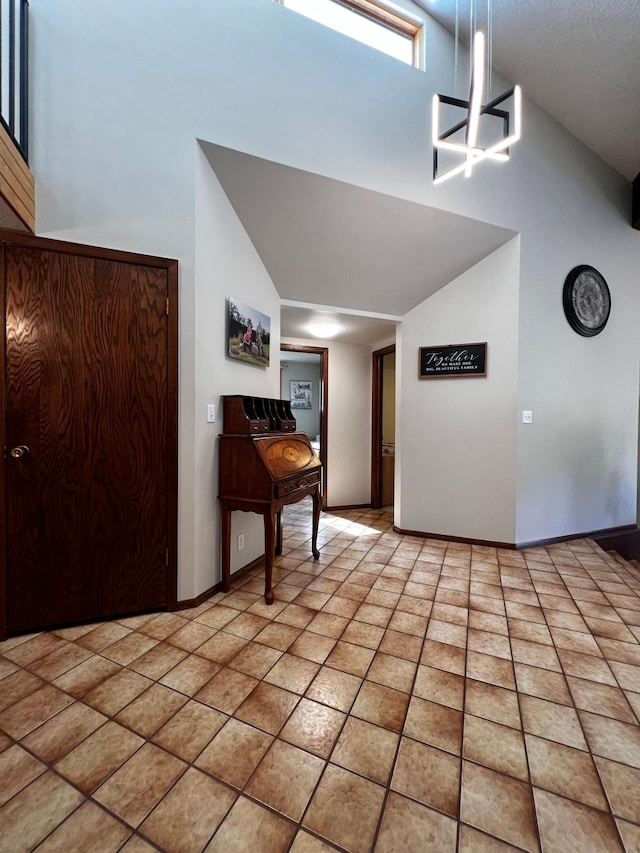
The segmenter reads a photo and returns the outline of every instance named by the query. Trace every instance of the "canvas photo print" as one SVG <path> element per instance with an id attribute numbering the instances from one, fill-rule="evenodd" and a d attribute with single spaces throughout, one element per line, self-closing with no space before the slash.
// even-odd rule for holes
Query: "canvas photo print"
<path id="1" fill-rule="evenodd" d="M 270 361 L 270 318 L 254 308 L 248 306 L 231 296 L 228 300 L 228 353 L 229 357 L 260 366 L 267 367 Z"/>

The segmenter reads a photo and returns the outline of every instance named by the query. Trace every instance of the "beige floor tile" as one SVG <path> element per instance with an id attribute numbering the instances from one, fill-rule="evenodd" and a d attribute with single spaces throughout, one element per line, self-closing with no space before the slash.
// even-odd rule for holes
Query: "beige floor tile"
<path id="1" fill-rule="evenodd" d="M 61 711 L 22 740 L 24 746 L 47 764 L 52 764 L 68 752 L 107 721 L 107 717 L 80 702 L 76 702 Z"/>
<path id="2" fill-rule="evenodd" d="M 425 842 L 440 853 L 455 853 L 457 829 L 456 821 L 423 805 L 391 792 L 386 804 L 375 849 L 381 853 L 392 850 L 403 851 L 416 851 L 424 848 Z"/>
<path id="3" fill-rule="evenodd" d="M 189 768 L 141 825 L 140 831 L 166 853 L 187 853 L 203 849 L 231 808 L 236 799 L 236 794 L 228 788 L 195 768 Z"/>
<path id="4" fill-rule="evenodd" d="M 388 784 L 395 759 L 399 738 L 396 733 L 364 721 L 349 716 L 331 756 L 331 762 L 361 775 L 373 781 L 384 785 Z"/>
<path id="5" fill-rule="evenodd" d="M 295 827 L 290 823 L 244 797 L 239 797 L 210 843 L 205 849 L 205 853 L 246 853 L 259 850 L 265 853 L 285 853 L 288 849 L 295 832 Z"/>
<path id="6" fill-rule="evenodd" d="M 462 742 L 463 714 L 459 711 L 437 703 L 413 697 L 410 703 L 404 728 L 404 735 L 460 756 Z"/>
<path id="7" fill-rule="evenodd" d="M 131 729 L 144 737 L 148 738 L 153 734 L 172 717 L 174 713 L 188 701 L 188 697 L 160 684 L 153 684 L 150 688 L 123 709 L 115 718 L 117 722 Z"/>
<path id="8" fill-rule="evenodd" d="M 153 641 L 154 645 L 142 652 L 139 656 L 132 659 L 128 664 L 130 669 L 149 678 L 156 679 L 160 678 L 187 657 L 187 651 L 165 642 Z M 146 638 L 147 643 L 151 642 L 151 638 Z M 144 645 L 140 645 L 140 649 L 144 649 Z"/>
<path id="9" fill-rule="evenodd" d="M 394 656 L 400 657 L 416 663 L 420 658 L 423 641 L 422 637 L 415 636 L 388 628 L 386 630 L 382 640 L 378 648 L 380 652 Z"/>
<path id="10" fill-rule="evenodd" d="M 518 692 L 570 706 L 574 704 L 565 678 L 563 674 L 520 663 L 514 664 Z"/>
<path id="11" fill-rule="evenodd" d="M 540 738 L 527 734 L 526 740 L 532 784 L 536 786 L 581 802 L 598 809 L 606 809 L 607 805 L 592 757 L 587 753 L 562 744 Z"/>
<path id="12" fill-rule="evenodd" d="M 269 683 L 298 694 L 303 694 L 309 686 L 320 668 L 319 664 L 285 652 L 264 678 L 265 682 Z"/>
<path id="13" fill-rule="evenodd" d="M 255 771 L 244 789 L 247 794 L 295 821 L 301 819 L 325 766 L 325 762 L 320 758 L 281 740 L 275 740 Z"/>
<path id="14" fill-rule="evenodd" d="M 617 686 L 617 683 L 607 662 L 602 658 L 563 649 L 559 648 L 558 653 L 562 666 L 566 675 L 570 675 L 588 680 L 595 681 L 612 686 Z"/>
<path id="15" fill-rule="evenodd" d="M 637 853 L 640 849 L 640 826 L 618 819 L 616 822 L 621 837 L 623 842 L 626 853 Z"/>
<path id="16" fill-rule="evenodd" d="M 0 836 L 0 853 L 20 853 L 32 850 L 56 827 L 82 803 L 84 797 L 77 790 L 49 770 L 37 778 L 5 804 L 0 810 L 0 825 L 2 829 Z"/>
<path id="17" fill-rule="evenodd" d="M 426 639 L 424 643 L 420 661 L 422 663 L 441 670 L 464 676 L 466 668 L 466 649 L 457 646 L 431 639 Z"/>
<path id="18" fill-rule="evenodd" d="M 41 658 L 28 665 L 30 671 L 48 681 L 52 680 L 90 657 L 92 653 L 88 650 L 71 643 L 62 646 Z"/>
<path id="19" fill-rule="evenodd" d="M 232 669 L 242 672 L 257 679 L 262 678 L 280 658 L 283 652 L 258 643 L 249 642 L 231 661 L 229 665 Z"/>
<path id="20" fill-rule="evenodd" d="M 596 756 L 595 762 L 607 796 L 613 814 L 621 818 L 640 824 L 640 770 Z"/>
<path id="21" fill-rule="evenodd" d="M 323 758 L 328 758 L 340 733 L 346 718 L 345 714 L 335 709 L 303 697 L 298 704 L 281 731 L 279 736 L 284 740 Z"/>
<path id="22" fill-rule="evenodd" d="M 153 744 L 147 743 L 124 764 L 92 794 L 95 799 L 130 825 L 136 828 L 187 769 L 186 764 Z"/>
<path id="23" fill-rule="evenodd" d="M 357 676 L 362 677 L 365 675 L 372 660 L 375 654 L 374 650 L 369 649 L 359 646 L 339 641 L 334 648 L 326 660 L 326 666 Z"/>
<path id="24" fill-rule="evenodd" d="M 39 678 L 31 673 L 24 670 L 19 670 L 8 675 L 2 679 L 2 683 L 0 691 L 0 712 L 41 688 L 45 683 Z"/>
<path id="25" fill-rule="evenodd" d="M 191 697 L 196 693 L 220 671 L 220 665 L 201 657 L 196 654 L 191 654 L 160 679 L 160 683 L 176 691 Z"/>
<path id="26" fill-rule="evenodd" d="M 364 681 L 351 710 L 352 715 L 399 733 L 402 729 L 409 702 L 409 694 L 369 681 Z"/>
<path id="27" fill-rule="evenodd" d="M 75 642 L 79 645 L 94 652 L 99 652 L 131 633 L 132 629 L 124 626 L 117 622 L 107 622 L 96 627 L 91 631 L 78 638 Z"/>
<path id="28" fill-rule="evenodd" d="M 549 629 L 546 625 L 521 619 L 516 617 L 509 617 L 507 620 L 508 623 L 510 638 L 547 645 L 553 645 L 553 641 Z"/>
<path id="29" fill-rule="evenodd" d="M 340 711 L 349 712 L 362 683 L 362 679 L 356 676 L 323 665 L 307 690 L 305 695 L 309 698 L 325 704 Z"/>
<path id="30" fill-rule="evenodd" d="M 468 678 L 486 682 L 492 685 L 514 690 L 515 684 L 513 665 L 511 661 L 472 651 L 468 651 L 466 673 Z"/>
<path id="31" fill-rule="evenodd" d="M 460 820 L 531 853 L 539 850 L 531 789 L 527 784 L 464 760 L 463 767 L 460 813 Z"/>
<path id="32" fill-rule="evenodd" d="M 290 849 L 290 853 L 332 853 L 336 848 L 327 844 L 304 830 L 299 830 Z"/>
<path id="33" fill-rule="evenodd" d="M 534 788 L 536 811 L 543 851 L 563 850 L 569 853 L 582 853 L 586 850 L 604 853 L 624 853 L 624 849 L 620 844 L 615 823 L 609 815 L 551 793 Z"/>
<path id="34" fill-rule="evenodd" d="M 37 690 L 9 707 L 0 713 L 0 729 L 10 735 L 15 739 L 20 739 L 58 713 L 64 708 L 73 703 L 74 699 L 55 687 L 48 685 Z"/>
<path id="35" fill-rule="evenodd" d="M 516 692 L 482 682 L 467 679 L 465 693 L 465 712 L 515 728 L 519 729 L 521 725 L 518 698 Z"/>
<path id="36" fill-rule="evenodd" d="M 37 848 L 39 853 L 94 853 L 98 850 L 102 853 L 116 853 L 131 834 L 128 828 L 90 801 L 87 801 L 69 817 Z"/>
<path id="37" fill-rule="evenodd" d="M 402 737 L 391 783 L 391 789 L 454 817 L 458 817 L 460 774 L 460 758 L 409 738 Z"/>
<path id="38" fill-rule="evenodd" d="M 14 744 L 0 754 L 0 807 L 39 776 L 47 769 L 45 765 L 27 752 L 19 744 Z"/>
<path id="39" fill-rule="evenodd" d="M 166 640 L 167 643 L 190 653 L 194 652 L 205 642 L 213 637 L 216 631 L 215 629 L 194 621 L 186 623 L 187 624 L 169 636 Z"/>
<path id="40" fill-rule="evenodd" d="M 409 693 L 413 684 L 417 666 L 414 662 L 379 652 L 375 655 L 367 673 L 367 680 Z"/>
<path id="41" fill-rule="evenodd" d="M 198 655 L 208 659 L 223 666 L 228 664 L 247 644 L 247 640 L 241 637 L 237 637 L 220 630 L 216 635 L 201 645 L 198 650 Z M 273 626 L 271 625 L 264 630 L 268 630 Z"/>
<path id="42" fill-rule="evenodd" d="M 187 624 L 187 620 L 180 616 L 174 613 L 160 613 L 137 628 L 140 632 L 158 640 L 163 640 Z"/>
<path id="43" fill-rule="evenodd" d="M 110 660 L 94 655 L 55 679 L 53 684 L 76 698 L 80 698 L 87 692 L 105 680 L 121 670 L 121 666 Z"/>
<path id="44" fill-rule="evenodd" d="M 3 652 L 4 657 L 24 667 L 28 666 L 38 660 L 41 659 L 56 650 L 62 649 L 68 646 L 68 642 L 53 633 L 44 633 L 20 643 L 12 648 L 6 648 Z"/>
<path id="45" fill-rule="evenodd" d="M 197 701 L 191 700 L 185 704 L 153 737 L 154 742 L 186 761 L 190 762 L 194 760 L 228 720 L 227 715 Z"/>
<path id="46" fill-rule="evenodd" d="M 236 717 L 269 733 L 276 735 L 283 726 L 293 711 L 299 700 L 299 696 L 279 687 L 261 681 L 235 712 Z"/>
<path id="47" fill-rule="evenodd" d="M 496 770 L 523 781 L 528 782 L 528 771 L 527 760 L 522 733 L 517 730 L 467 714 L 464 719 L 463 757 L 489 768 Z"/>
<path id="48" fill-rule="evenodd" d="M 329 764 L 322 777 L 303 820 L 303 825 L 329 841 L 347 849 L 353 853 L 367 853 L 371 849 L 378 820 L 384 800 L 384 789 L 344 769 Z"/>
<path id="49" fill-rule="evenodd" d="M 413 690 L 413 695 L 440 703 L 462 711 L 464 700 L 464 680 L 461 676 L 435 668 L 421 665 L 418 669 Z"/>
<path id="50" fill-rule="evenodd" d="M 571 708 L 541 699 L 529 696 L 522 696 L 520 702 L 524 730 L 528 733 L 542 737 L 579 749 L 586 750 L 587 747 L 576 711 Z"/>
<path id="51" fill-rule="evenodd" d="M 304 629 L 312 620 L 316 615 L 316 611 L 310 608 L 304 607 L 294 603 L 290 603 L 274 617 L 274 621 L 286 624 L 293 627 Z M 298 588 L 290 587 L 295 590 L 295 595 L 299 594 Z M 284 585 L 279 585 L 279 590 L 280 588 Z"/>
<path id="52" fill-rule="evenodd" d="M 509 844 L 501 841 L 494 837 L 481 832 L 465 824 L 460 824 L 459 853 L 513 853 L 517 853 L 518 849 Z"/>
<path id="53" fill-rule="evenodd" d="M 83 701 L 102 713 L 112 717 L 152 685 L 152 680 L 127 669 L 123 669 L 113 676 L 107 679 L 87 693 L 82 697 Z"/>
<path id="54" fill-rule="evenodd" d="M 197 700 L 206 704 L 226 714 L 232 714 L 258 684 L 259 680 L 233 669 L 226 667 L 219 671 L 196 695 Z"/>
<path id="55" fill-rule="evenodd" d="M 293 655 L 319 664 L 323 664 L 337 642 L 335 639 L 317 634 L 309 631 L 303 631 L 291 645 L 288 650 L 288 654 Z"/>
<path id="56" fill-rule="evenodd" d="M 243 788 L 273 740 L 272 736 L 238 720 L 230 719 L 217 734 L 195 761 L 196 765 L 236 788 Z"/>
<path id="57" fill-rule="evenodd" d="M 144 743 L 143 739 L 114 722 L 108 722 L 56 763 L 55 769 L 86 794 L 90 794 L 106 779 L 136 752 Z"/>
<path id="58" fill-rule="evenodd" d="M 569 676 L 567 679 L 576 707 L 580 709 L 594 712 L 604 716 L 635 724 L 636 718 L 627 701 L 623 692 L 618 688 Z"/>
<path id="59" fill-rule="evenodd" d="M 124 666 L 129 664 L 159 644 L 158 640 L 137 632 L 132 632 L 113 643 L 100 651 L 100 655 Z"/>
<path id="60" fill-rule="evenodd" d="M 640 769 L 640 727 L 579 710 L 580 719 L 582 723 L 589 746 L 593 754 L 629 765 Z"/>

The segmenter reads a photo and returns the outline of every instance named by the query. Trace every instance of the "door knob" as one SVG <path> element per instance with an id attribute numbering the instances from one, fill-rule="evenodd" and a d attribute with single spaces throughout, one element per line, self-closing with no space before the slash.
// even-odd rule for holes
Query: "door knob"
<path id="1" fill-rule="evenodd" d="M 29 454 L 29 448 L 24 445 L 19 445 L 11 449 L 11 456 L 15 458 L 19 459 Z"/>

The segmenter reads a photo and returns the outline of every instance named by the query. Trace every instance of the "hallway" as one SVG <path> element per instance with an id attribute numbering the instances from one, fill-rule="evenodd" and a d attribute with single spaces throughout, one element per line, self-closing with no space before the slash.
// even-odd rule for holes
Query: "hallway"
<path id="1" fill-rule="evenodd" d="M 640 576 L 586 539 L 520 552 L 401 536 L 392 531 L 392 515 L 383 511 L 361 510 L 321 515 L 318 564 L 309 557 L 310 510 L 306 502 L 285 509 L 283 552 L 274 569 L 276 603 L 268 608 L 262 600 L 263 582 L 258 569 L 239 578 L 232 590 L 188 611 L 147 615 L 9 639 L 0 646 L 0 852 L 28 851 L 187 851 L 320 853 L 324 851 L 539 851 L 639 851 L 640 840 Z"/>

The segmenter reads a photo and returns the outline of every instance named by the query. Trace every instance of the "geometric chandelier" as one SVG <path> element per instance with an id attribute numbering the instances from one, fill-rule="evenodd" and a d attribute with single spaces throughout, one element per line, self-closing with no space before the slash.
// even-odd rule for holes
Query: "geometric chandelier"
<path id="1" fill-rule="evenodd" d="M 471 175 L 474 166 L 485 160 L 503 162 L 509 159 L 509 147 L 520 139 L 522 130 L 522 92 L 519 86 L 515 86 L 483 106 L 482 95 L 484 87 L 485 49 L 485 38 L 482 31 L 476 31 L 473 41 L 471 87 L 468 101 L 440 94 L 434 95 L 432 105 L 433 179 L 434 184 L 439 184 L 448 179 L 464 172 L 467 177 Z M 442 104 L 465 110 L 465 117 L 447 130 L 440 132 L 440 108 Z M 496 120 L 501 124 L 501 134 L 498 139 L 485 147 L 480 146 L 478 142 L 481 117 L 485 117 L 484 125 L 488 126 L 490 119 L 494 135 Z M 462 162 L 442 172 L 438 155 L 440 151 L 454 152 L 462 157 Z M 513 97 L 512 112 L 499 107 Z"/>

